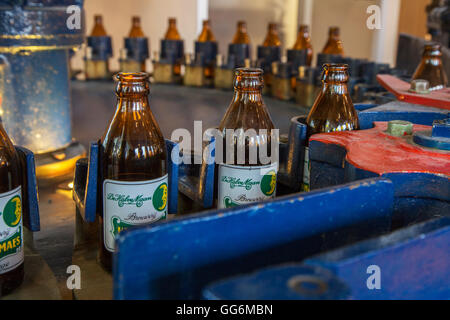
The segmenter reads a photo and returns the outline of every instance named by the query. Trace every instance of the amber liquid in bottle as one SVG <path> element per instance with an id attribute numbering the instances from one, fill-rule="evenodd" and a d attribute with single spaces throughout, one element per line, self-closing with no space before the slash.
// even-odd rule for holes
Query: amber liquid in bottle
<path id="1" fill-rule="evenodd" d="M 1 123 L 0 125 L 0 209 L 2 213 L 0 221 L 0 244 L 2 248 L 0 252 L 2 253 L 0 260 L 0 297 L 10 293 L 22 284 L 24 276 L 24 258 L 23 235 L 22 200 L 22 191 L 20 173 L 19 160 L 14 147 L 11 141 L 7 135 Z"/>
<path id="2" fill-rule="evenodd" d="M 101 15 L 95 15 L 94 18 L 94 26 L 92 30 L 91 35 L 93 37 L 100 37 L 107 36 L 107 34 L 104 28 L 103 24 L 103 20 Z"/>
<path id="3" fill-rule="evenodd" d="M 101 158 L 102 204 L 103 208 L 100 215 L 100 262 L 107 270 L 111 270 L 112 257 L 115 247 L 114 240 L 123 229 L 139 225 L 151 223 L 166 217 L 167 213 L 168 182 L 167 169 L 167 158 L 165 142 L 159 127 L 150 109 L 148 101 L 149 86 L 147 73 L 120 73 L 115 76 L 116 81 L 117 109 L 101 141 Z"/>
<path id="4" fill-rule="evenodd" d="M 250 44 L 250 39 L 247 32 L 247 26 L 245 21 L 239 21 L 237 24 L 237 29 L 232 41 L 232 44 Z"/>
<path id="5" fill-rule="evenodd" d="M 218 200 L 217 204 L 219 208 L 226 208 L 271 198 L 275 196 L 277 169 L 277 162 L 272 162 L 271 143 L 279 143 L 272 138 L 273 123 L 262 98 L 263 74 L 262 69 L 240 68 L 235 70 L 234 94 L 232 101 L 219 125 L 219 129 L 223 135 L 223 162 L 218 164 Z M 234 130 L 235 138 L 226 142 L 228 128 Z M 261 159 L 260 154 L 260 148 L 265 148 L 267 157 L 271 157 L 271 159 Z M 246 137 L 242 134 L 252 128 L 256 134 L 251 137 Z M 245 151 L 244 157 L 239 156 L 239 148 Z M 251 149 L 255 151 L 256 157 L 251 155 Z M 265 128 L 265 132 L 259 131 Z M 232 150 L 233 155 L 229 154 Z"/>
<path id="6" fill-rule="evenodd" d="M 412 78 L 413 80 L 418 79 L 428 80 L 430 84 L 430 90 L 438 90 L 442 89 L 446 87 L 448 83 L 448 79 L 443 66 L 442 59 L 442 55 L 441 48 L 439 44 L 427 44 L 424 48 L 422 59 L 414 74 Z"/>
<path id="7" fill-rule="evenodd" d="M 340 39 L 340 31 L 339 27 L 330 27 L 329 30 L 329 37 L 325 46 L 322 51 L 323 54 L 342 55 L 344 55 L 343 43 Z"/>
<path id="8" fill-rule="evenodd" d="M 359 123 L 358 116 L 353 104 L 348 89 L 347 84 L 349 77 L 347 64 L 325 64 L 322 79 L 322 87 L 309 113 L 306 121 L 307 127 L 307 138 L 316 133 L 322 133 L 354 130 L 359 129 Z M 309 150 L 307 146 L 305 153 L 304 181 L 303 186 L 303 191 L 309 191 Z"/>
<path id="9" fill-rule="evenodd" d="M 297 39 L 292 49 L 295 50 L 307 50 L 307 59 L 306 64 L 307 66 L 311 66 L 313 55 L 313 51 L 310 37 L 309 32 L 309 27 L 306 25 L 300 25 L 298 33 Z"/>
<path id="10" fill-rule="evenodd" d="M 276 47 L 281 46 L 281 42 L 279 38 L 277 24 L 273 23 L 269 23 L 268 27 L 268 31 L 266 37 L 264 41 L 263 46 L 267 47 L 270 46 L 274 46 Z"/>

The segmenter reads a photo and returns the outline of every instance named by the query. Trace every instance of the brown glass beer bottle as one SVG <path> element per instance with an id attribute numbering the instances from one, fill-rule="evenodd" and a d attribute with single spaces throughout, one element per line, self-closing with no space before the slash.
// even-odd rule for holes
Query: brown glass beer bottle
<path id="1" fill-rule="evenodd" d="M 203 27 L 197 41 L 200 42 L 216 42 L 216 40 L 213 33 L 211 29 L 210 22 L 209 20 L 204 20 L 203 23 Z M 214 75 L 214 67 L 212 66 L 206 66 L 204 70 L 204 74 L 206 78 L 212 78 Z"/>
<path id="2" fill-rule="evenodd" d="M 181 40 L 181 37 L 177 29 L 176 22 L 176 18 L 169 18 L 169 24 L 164 39 L 167 40 Z M 181 65 L 178 61 L 173 67 L 173 73 L 178 76 L 181 75 Z"/>
<path id="3" fill-rule="evenodd" d="M 278 144 L 278 135 L 272 135 L 274 125 L 262 98 L 263 73 L 261 69 L 239 68 L 235 70 L 234 93 L 232 101 L 220 123 L 219 130 L 223 136 L 223 161 L 218 164 L 218 200 L 217 204 L 219 208 L 226 208 L 272 198 L 275 194 L 278 165 L 277 161 L 278 157 L 273 157 L 272 144 Z M 261 149 L 267 153 L 260 153 Z M 262 154 L 268 157 L 263 159 Z M 243 155 L 241 150 L 246 150 Z M 234 133 L 233 137 L 229 133 Z"/>
<path id="4" fill-rule="evenodd" d="M 330 27 L 329 30 L 329 37 L 325 46 L 322 51 L 323 54 L 342 55 L 344 55 L 343 44 L 341 40 L 340 39 L 340 31 L 339 27 Z"/>
<path id="5" fill-rule="evenodd" d="M 359 129 L 359 123 L 358 116 L 351 99 L 347 86 L 348 78 L 349 80 L 348 67 L 346 64 L 325 64 L 323 68 L 322 83 L 322 87 L 307 117 L 306 123 L 307 125 L 307 138 L 314 134 L 319 133 L 342 131 L 347 131 Z M 304 191 L 309 191 L 309 173 L 310 169 L 309 160 L 309 150 L 306 146 L 305 155 L 304 177 L 303 188 Z"/>
<path id="6" fill-rule="evenodd" d="M 426 44 L 424 48 L 422 59 L 415 72 L 412 78 L 414 80 L 419 79 L 428 80 L 430 85 L 430 90 L 438 90 L 442 89 L 446 87 L 448 83 L 448 79 L 442 63 L 442 57 L 441 46 L 438 44 Z"/>
<path id="7" fill-rule="evenodd" d="M 0 297 L 9 293 L 22 284 L 24 273 L 24 257 L 23 234 L 22 199 L 22 189 L 20 179 L 20 173 L 19 160 L 13 145 L 0 122 L 0 221 Z"/>
<path id="8" fill-rule="evenodd" d="M 313 51 L 310 37 L 309 32 L 309 27 L 306 25 L 300 25 L 298 33 L 297 39 L 293 47 L 293 50 L 307 50 L 307 60 L 306 64 L 307 66 L 311 66 L 313 55 Z"/>
<path id="9" fill-rule="evenodd" d="M 115 247 L 115 239 L 122 230 L 134 226 L 151 223 L 165 218 L 167 214 L 168 182 L 166 149 L 164 139 L 159 127 L 150 109 L 148 101 L 149 87 L 149 75 L 145 73 L 120 73 L 115 76 L 116 83 L 117 109 L 101 141 L 101 182 L 103 187 L 102 196 L 103 209 L 100 214 L 101 237 L 100 250 L 100 260 L 105 269 L 111 270 L 111 260 Z"/>

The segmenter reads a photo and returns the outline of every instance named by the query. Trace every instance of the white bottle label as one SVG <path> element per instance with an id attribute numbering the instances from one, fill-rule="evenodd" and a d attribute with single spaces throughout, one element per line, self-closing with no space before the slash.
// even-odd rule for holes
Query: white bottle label
<path id="1" fill-rule="evenodd" d="M 168 191 L 168 174 L 158 179 L 143 181 L 119 181 L 106 179 L 103 183 L 103 211 L 104 245 L 107 250 L 114 252 L 115 246 L 115 240 L 120 232 L 127 228 L 139 225 L 148 224 L 166 218 L 167 213 Z"/>
<path id="2" fill-rule="evenodd" d="M 263 166 L 242 166 L 223 164 L 219 165 L 218 180 L 218 208 L 227 208 L 259 201 L 261 201 L 275 197 L 277 173 L 278 167 L 277 163 Z"/>
<path id="3" fill-rule="evenodd" d="M 24 261 L 23 238 L 22 202 L 21 195 L 21 185 L 14 190 L 0 194 L 0 221 L 0 274 L 3 274 L 12 270 L 19 266 Z"/>

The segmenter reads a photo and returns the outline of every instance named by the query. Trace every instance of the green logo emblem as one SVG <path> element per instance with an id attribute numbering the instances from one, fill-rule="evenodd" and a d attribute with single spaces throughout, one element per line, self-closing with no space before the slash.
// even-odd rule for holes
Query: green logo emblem
<path id="1" fill-rule="evenodd" d="M 9 200 L 5 206 L 3 212 L 3 219 L 6 225 L 10 227 L 15 227 L 20 223 L 22 214 L 21 201 L 21 197 L 16 195 Z"/>
<path id="2" fill-rule="evenodd" d="M 0 259 L 1 259 L 6 256 L 17 253 L 20 249 L 22 244 L 22 240 L 21 227 L 19 227 L 15 233 L 10 237 L 2 241 L 0 241 Z"/>
<path id="3" fill-rule="evenodd" d="M 134 225 L 123 222 L 119 217 L 112 217 L 111 220 L 112 224 L 112 228 L 111 232 L 113 235 L 115 239 L 121 231 L 122 232 L 125 229 L 133 226 Z"/>
<path id="4" fill-rule="evenodd" d="M 276 172 L 272 170 L 265 174 L 262 179 L 260 185 L 262 193 L 267 196 L 271 196 L 274 192 L 276 187 L 276 176 L 277 178 Z"/>
<path id="5" fill-rule="evenodd" d="M 223 201 L 224 201 L 225 208 L 229 208 L 239 206 L 239 204 L 235 202 L 234 203 L 230 197 L 224 197 Z"/>
<path id="6" fill-rule="evenodd" d="M 154 208 L 158 211 L 162 211 L 166 208 L 168 197 L 168 187 L 166 183 L 164 182 L 159 185 L 155 191 L 153 195 L 153 204 Z"/>

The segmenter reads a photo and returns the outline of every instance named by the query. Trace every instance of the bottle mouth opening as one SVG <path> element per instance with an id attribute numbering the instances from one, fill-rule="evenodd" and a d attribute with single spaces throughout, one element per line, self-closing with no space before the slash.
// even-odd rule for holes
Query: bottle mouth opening
<path id="1" fill-rule="evenodd" d="M 337 63 L 327 63 L 323 65 L 324 72 L 325 71 L 346 71 L 348 70 L 348 66 L 347 64 Z"/>
<path id="2" fill-rule="evenodd" d="M 236 68 L 235 71 L 234 84 L 234 88 L 240 90 L 258 90 L 262 88 L 264 84 L 263 79 L 263 70 L 259 68 Z"/>
<path id="3" fill-rule="evenodd" d="M 114 80 L 120 82 L 130 83 L 141 82 L 148 82 L 149 76 L 149 74 L 145 72 L 119 72 L 114 76 Z"/>
<path id="4" fill-rule="evenodd" d="M 263 74 L 263 70 L 259 68 L 236 68 L 235 71 L 235 75 L 247 78 L 248 76 L 249 78 L 256 77 L 261 77 Z"/>

